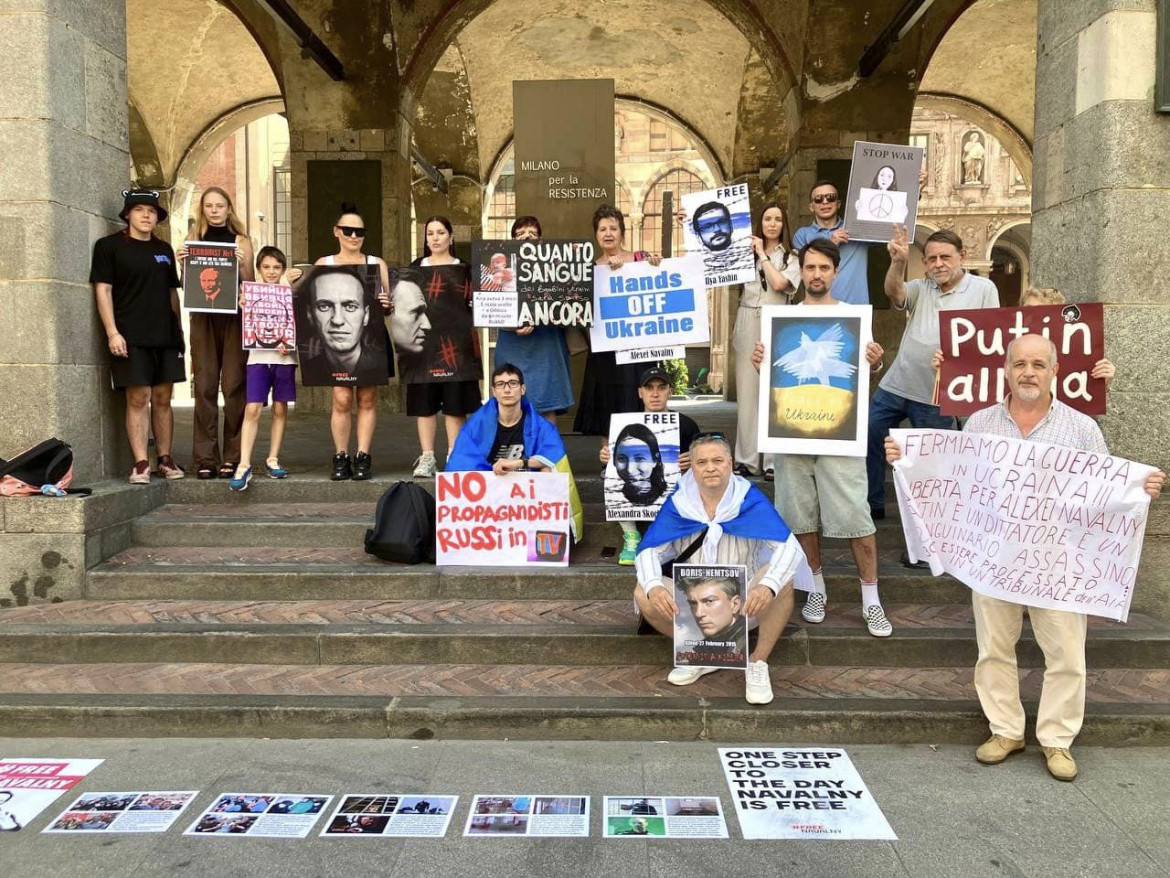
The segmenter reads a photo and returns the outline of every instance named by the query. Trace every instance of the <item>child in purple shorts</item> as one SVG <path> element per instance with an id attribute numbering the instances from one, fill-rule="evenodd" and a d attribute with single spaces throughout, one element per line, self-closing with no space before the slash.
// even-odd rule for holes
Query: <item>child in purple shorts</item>
<path id="1" fill-rule="evenodd" d="M 296 351 L 285 351 L 283 347 L 270 351 L 249 351 L 246 369 L 246 405 L 241 435 L 241 457 L 234 476 L 228 483 L 232 491 L 245 491 L 251 479 L 251 457 L 258 431 L 261 411 L 267 405 L 270 394 L 273 402 L 272 429 L 269 452 L 264 467 L 269 478 L 284 479 L 288 472 L 279 464 L 279 453 L 287 421 L 288 403 L 296 400 L 295 374 L 297 366 Z M 264 283 L 279 284 L 287 268 L 287 259 L 277 247 L 267 246 L 259 250 L 256 259 L 257 278 Z M 301 275 L 300 269 L 293 268 L 288 272 L 287 281 L 293 284 Z"/>

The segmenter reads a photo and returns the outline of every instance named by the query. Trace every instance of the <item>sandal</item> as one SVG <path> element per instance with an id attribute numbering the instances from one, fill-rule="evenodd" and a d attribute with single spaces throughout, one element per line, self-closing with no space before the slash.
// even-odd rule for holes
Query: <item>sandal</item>
<path id="1" fill-rule="evenodd" d="M 202 480 L 206 480 L 215 479 L 217 476 L 215 469 L 210 466 L 202 465 L 197 470 L 197 479 Z"/>
<path id="2" fill-rule="evenodd" d="M 230 479 L 234 478 L 237 466 L 237 464 L 226 462 L 220 465 L 218 472 L 219 479 Z"/>

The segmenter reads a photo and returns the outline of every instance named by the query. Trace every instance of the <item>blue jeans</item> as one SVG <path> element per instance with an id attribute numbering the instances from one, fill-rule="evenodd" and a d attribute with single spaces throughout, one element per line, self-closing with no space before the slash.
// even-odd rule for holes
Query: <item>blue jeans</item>
<path id="1" fill-rule="evenodd" d="M 870 402 L 867 459 L 868 499 L 871 512 L 884 511 L 886 465 L 884 442 L 891 428 L 895 427 L 908 418 L 913 428 L 930 429 L 957 429 L 956 419 L 951 416 L 941 416 L 938 406 L 909 400 L 886 391 L 879 387 L 872 396 Z"/>

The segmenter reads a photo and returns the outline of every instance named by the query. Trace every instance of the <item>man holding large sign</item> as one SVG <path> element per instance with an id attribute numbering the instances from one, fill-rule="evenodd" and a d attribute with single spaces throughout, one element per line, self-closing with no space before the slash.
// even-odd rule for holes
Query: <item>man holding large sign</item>
<path id="1" fill-rule="evenodd" d="M 997 764 L 1024 748 L 1025 713 L 1020 702 L 1016 652 L 1026 605 L 1037 643 L 1045 654 L 1045 675 L 1035 730 L 1052 776 L 1070 782 L 1078 772 L 1069 749 L 1081 727 L 1085 708 L 1087 612 L 1125 620 L 1149 504 L 1142 491 L 1156 499 L 1166 478 L 1163 472 L 1109 456 L 1102 433 L 1093 420 L 1052 398 L 1051 385 L 1058 371 L 1056 347 L 1040 335 L 1024 335 L 1009 344 L 1006 359 L 1010 395 L 1003 401 L 973 414 L 963 434 L 900 430 L 885 442 L 887 460 L 892 463 L 910 556 L 927 558 L 936 574 L 947 571 L 971 587 L 979 654 L 973 679 L 992 735 L 975 753 L 983 764 Z"/>

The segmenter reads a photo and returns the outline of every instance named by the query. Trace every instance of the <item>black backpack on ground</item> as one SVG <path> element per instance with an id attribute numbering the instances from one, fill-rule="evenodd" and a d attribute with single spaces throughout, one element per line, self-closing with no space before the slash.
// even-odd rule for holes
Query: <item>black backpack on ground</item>
<path id="1" fill-rule="evenodd" d="M 424 561 L 435 563 L 435 502 L 433 496 L 420 486 L 410 482 L 400 481 L 387 488 L 377 503 L 374 527 L 365 531 L 365 551 L 385 561 L 414 564 Z"/>

